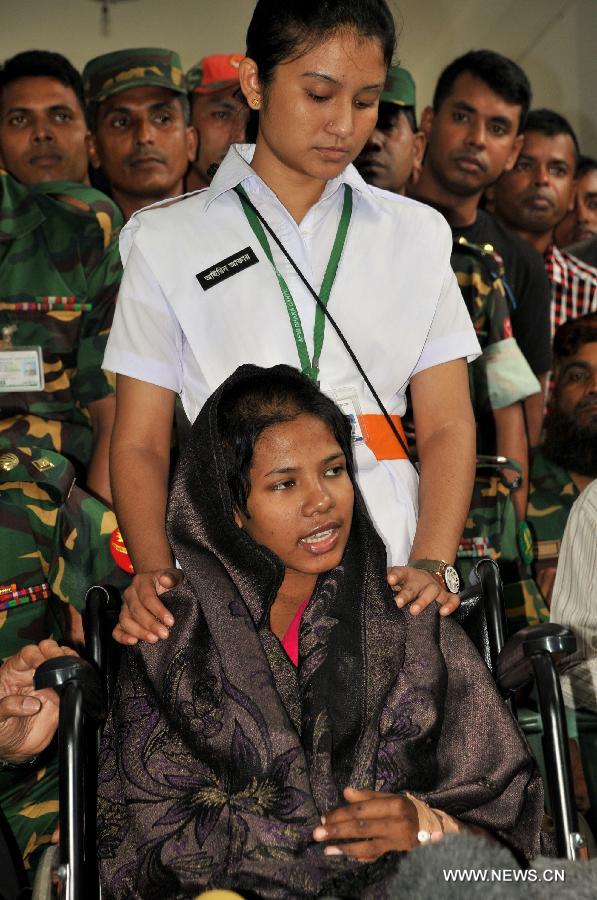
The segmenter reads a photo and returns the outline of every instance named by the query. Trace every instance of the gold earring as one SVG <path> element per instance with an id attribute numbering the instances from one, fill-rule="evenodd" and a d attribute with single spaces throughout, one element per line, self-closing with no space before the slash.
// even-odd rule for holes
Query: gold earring
<path id="1" fill-rule="evenodd" d="M 255 97 L 254 97 L 251 102 L 254 107 L 257 108 L 260 106 L 260 102 L 259 98 Z"/>

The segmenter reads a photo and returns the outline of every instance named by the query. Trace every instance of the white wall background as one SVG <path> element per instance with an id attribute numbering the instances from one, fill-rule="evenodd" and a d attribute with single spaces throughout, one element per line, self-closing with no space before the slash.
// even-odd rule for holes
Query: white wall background
<path id="1" fill-rule="evenodd" d="M 438 73 L 452 58 L 472 48 L 488 47 L 512 57 L 524 67 L 533 85 L 535 105 L 547 105 L 565 114 L 577 129 L 583 150 L 597 156 L 597 0 L 391 0 L 401 32 L 398 54 L 401 63 L 411 70 L 418 84 L 418 109 L 429 102 Z M 60 51 L 80 68 L 91 57 L 112 50 L 135 46 L 161 46 L 179 50 L 185 70 L 206 53 L 243 51 L 244 36 L 255 0 L 111 0 L 108 32 L 102 29 L 101 0 L 0 0 L 0 60 L 30 47 Z"/>

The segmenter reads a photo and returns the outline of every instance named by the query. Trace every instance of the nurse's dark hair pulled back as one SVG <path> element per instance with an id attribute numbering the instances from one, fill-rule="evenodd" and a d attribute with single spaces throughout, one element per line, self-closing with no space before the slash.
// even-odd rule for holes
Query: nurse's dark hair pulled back
<path id="1" fill-rule="evenodd" d="M 246 504 L 250 491 L 250 472 L 255 446 L 263 431 L 269 427 L 289 422 L 304 414 L 315 416 L 327 425 L 345 454 L 347 470 L 354 484 L 351 425 L 334 401 L 321 392 L 315 383 L 296 369 L 285 365 L 278 365 L 271 369 L 251 368 L 247 375 L 226 388 L 218 404 L 218 434 L 223 453 L 225 473 L 233 508 L 248 516 Z"/>
<path id="2" fill-rule="evenodd" d="M 281 63 L 291 60 L 308 51 L 319 42 L 330 38 L 340 30 L 351 29 L 360 37 L 379 39 L 386 67 L 391 64 L 396 44 L 396 34 L 393 16 L 385 0 L 281 0 L 258 0 L 247 33 L 246 55 L 257 63 L 261 83 L 265 88 L 271 83 L 276 67 Z"/>

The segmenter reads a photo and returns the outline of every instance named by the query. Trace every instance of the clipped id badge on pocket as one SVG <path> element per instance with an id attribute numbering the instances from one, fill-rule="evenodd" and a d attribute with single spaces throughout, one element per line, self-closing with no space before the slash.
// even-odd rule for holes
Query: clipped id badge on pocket
<path id="1" fill-rule="evenodd" d="M 17 330 L 17 325 L 2 325 L 0 344 L 0 392 L 6 393 L 40 391 L 44 389 L 45 381 L 44 377 L 43 354 L 41 346 L 12 346 L 12 339 Z"/>
<path id="2" fill-rule="evenodd" d="M 16 348 L 0 349 L 0 392 L 19 392 L 40 391 L 45 388 L 42 347 L 38 346 L 23 346 Z"/>
<path id="3" fill-rule="evenodd" d="M 354 444 L 358 445 L 367 441 L 367 435 L 356 390 L 350 387 L 343 387 L 334 391 L 334 399 L 344 415 L 348 417 L 350 421 L 352 430 L 352 439 Z"/>

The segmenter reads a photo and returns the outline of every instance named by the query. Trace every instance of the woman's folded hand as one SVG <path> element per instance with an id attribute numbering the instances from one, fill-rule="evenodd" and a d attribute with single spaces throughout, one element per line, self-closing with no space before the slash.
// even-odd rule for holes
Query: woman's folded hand
<path id="1" fill-rule="evenodd" d="M 459 596 L 449 592 L 442 587 L 432 574 L 424 570 L 406 566 L 395 566 L 388 569 L 387 579 L 394 592 L 397 606 L 401 608 L 407 604 L 412 603 L 409 610 L 413 615 L 417 615 L 434 601 L 440 605 L 440 615 L 446 616 L 454 612 L 460 604 Z"/>
<path id="2" fill-rule="evenodd" d="M 328 856 L 344 854 L 361 862 L 372 862 L 389 851 L 408 851 L 418 845 L 418 834 L 419 828 L 417 810 L 411 800 L 402 795 L 347 788 L 343 791 L 347 804 L 327 814 L 322 820 L 322 824 L 314 829 L 313 838 L 320 842 L 327 842 L 324 852 Z"/>
<path id="3" fill-rule="evenodd" d="M 172 615 L 159 599 L 159 596 L 174 588 L 183 578 L 182 570 L 174 568 L 164 568 L 148 572 L 140 573 L 134 576 L 131 583 L 124 593 L 123 603 L 118 622 L 113 632 L 114 640 L 125 645 L 135 645 L 140 639 L 154 644 L 160 639 L 168 639 L 169 630 L 175 622 Z"/>

